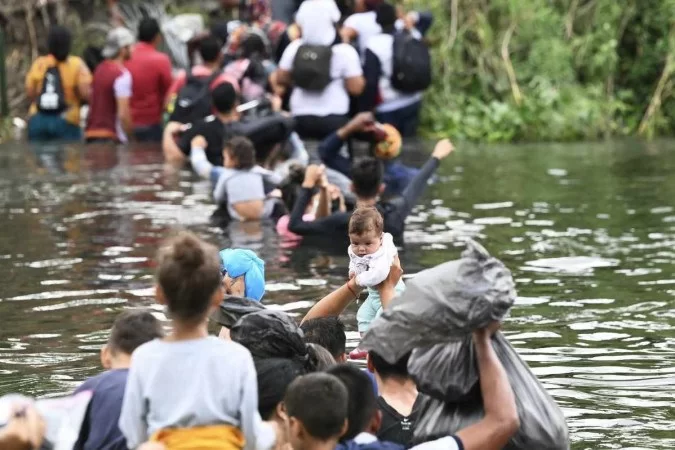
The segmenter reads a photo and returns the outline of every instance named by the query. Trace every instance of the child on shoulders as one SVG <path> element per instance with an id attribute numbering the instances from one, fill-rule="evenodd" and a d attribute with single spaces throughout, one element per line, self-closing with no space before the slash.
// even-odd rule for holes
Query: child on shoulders
<path id="1" fill-rule="evenodd" d="M 158 256 L 156 278 L 156 296 L 158 303 L 166 306 L 172 322 L 172 331 L 166 338 L 154 340 L 139 347 L 133 355 L 119 423 L 129 448 L 135 448 L 149 440 L 163 443 L 169 450 L 180 448 L 225 449 L 245 449 L 267 448 L 274 444 L 274 432 L 263 424 L 258 412 L 257 382 L 255 369 L 251 355 L 243 346 L 208 335 L 207 327 L 208 315 L 218 306 L 224 295 L 217 248 L 203 242 L 191 233 L 181 233 L 161 249 Z"/>
<path id="2" fill-rule="evenodd" d="M 272 217 L 278 203 L 276 199 L 266 196 L 266 185 L 276 187 L 281 181 L 281 177 L 268 170 L 256 165 L 255 149 L 251 141 L 244 137 L 235 137 L 226 144 L 223 150 L 223 167 L 213 166 L 208 160 L 205 153 L 206 141 L 203 136 L 197 136 L 192 140 L 191 153 L 191 163 L 194 170 L 203 178 L 211 180 L 215 187 L 213 193 L 215 201 L 219 204 L 226 204 L 231 218 L 242 221 L 253 221 Z"/>

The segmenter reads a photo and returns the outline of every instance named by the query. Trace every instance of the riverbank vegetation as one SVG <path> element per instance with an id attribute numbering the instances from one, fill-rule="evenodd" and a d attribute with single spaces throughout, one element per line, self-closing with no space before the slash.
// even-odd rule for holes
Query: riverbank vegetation
<path id="1" fill-rule="evenodd" d="M 431 32 L 437 79 L 425 99 L 423 127 L 427 133 L 481 141 L 565 141 L 629 135 L 675 135 L 675 0 L 405 0 L 405 6 L 432 10 L 437 18 Z"/>

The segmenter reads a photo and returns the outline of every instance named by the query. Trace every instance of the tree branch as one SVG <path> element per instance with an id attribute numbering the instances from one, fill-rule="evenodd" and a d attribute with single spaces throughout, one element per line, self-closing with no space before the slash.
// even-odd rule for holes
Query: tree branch
<path id="1" fill-rule="evenodd" d="M 509 49 L 510 41 L 517 26 L 517 22 L 513 21 L 506 32 L 503 41 L 502 40 L 501 53 L 502 59 L 504 63 L 511 88 L 512 94 L 517 105 L 520 106 L 522 102 L 522 95 L 518 84 L 515 71 L 510 58 Z"/>

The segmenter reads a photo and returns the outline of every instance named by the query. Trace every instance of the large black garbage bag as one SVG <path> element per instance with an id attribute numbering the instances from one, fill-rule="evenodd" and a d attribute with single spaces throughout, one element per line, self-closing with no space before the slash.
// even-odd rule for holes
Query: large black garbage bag
<path id="1" fill-rule="evenodd" d="M 309 360 L 308 351 L 303 339 L 303 332 L 292 318 L 285 313 L 280 311 L 265 310 L 245 315 L 231 328 L 231 339 L 243 345 L 250 351 L 254 358 L 286 358 L 305 362 Z"/>
<path id="2" fill-rule="evenodd" d="M 515 301 L 516 293 L 511 273 L 501 261 L 489 255 L 485 249 L 473 241 L 469 240 L 460 260 L 451 261 L 421 272 L 408 282 L 405 292 L 393 301 L 391 305 L 373 324 L 364 337 L 361 346 L 366 349 L 375 351 L 387 361 L 393 364 L 413 349 L 427 347 L 440 343 L 446 343 L 455 338 L 462 338 L 495 320 L 501 320 Z"/>
<path id="3" fill-rule="evenodd" d="M 224 299 L 221 303 L 218 309 L 211 314 L 210 319 L 227 328 L 232 328 L 237 321 L 246 315 L 264 310 L 265 308 L 261 303 L 248 298 L 226 295 Z"/>
<path id="4" fill-rule="evenodd" d="M 362 347 L 376 352 L 390 362 L 394 362 L 409 351 L 413 350 L 408 365 L 409 372 L 417 384 L 419 391 L 430 396 L 417 424 L 415 438 L 419 442 L 454 433 L 482 419 L 483 411 L 475 353 L 471 332 L 493 321 L 502 319 L 513 304 L 516 296 L 514 283 L 509 270 L 498 260 L 492 257 L 477 243 L 469 240 L 460 260 L 449 262 L 421 273 L 408 283 L 406 292 L 392 302 L 392 306 L 372 324 L 362 343 Z M 569 438 L 564 416 L 557 405 L 504 337 L 500 333 L 493 338 L 493 346 L 505 369 L 516 397 L 521 427 L 506 448 L 516 450 L 537 449 L 548 450 L 569 449 Z"/>
<path id="5" fill-rule="evenodd" d="M 570 445 L 568 431 L 563 413 L 536 377 L 501 333 L 497 333 L 492 340 L 493 347 L 507 374 L 514 393 L 521 426 L 504 449 L 509 450 L 539 449 L 544 450 L 568 450 Z M 484 414 L 479 384 L 474 384 L 458 401 L 450 402 L 431 397 L 425 398 L 415 430 L 414 441 L 419 443 L 453 434 L 481 420 Z M 471 363 L 461 362 L 460 365 L 473 367 L 469 369 L 462 366 L 461 373 L 470 372 L 478 380 L 478 368 L 474 358 L 473 345 L 467 345 L 471 350 Z M 436 350 L 436 357 L 441 357 L 440 350 Z M 426 371 L 432 371 L 427 366 Z M 457 350 L 453 349 L 455 355 Z"/>

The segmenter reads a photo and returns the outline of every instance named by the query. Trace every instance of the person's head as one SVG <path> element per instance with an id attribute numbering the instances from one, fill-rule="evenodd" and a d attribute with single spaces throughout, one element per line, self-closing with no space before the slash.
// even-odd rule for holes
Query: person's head
<path id="1" fill-rule="evenodd" d="M 101 350 L 101 363 L 105 369 L 120 368 L 128 367 L 131 355 L 139 346 L 154 339 L 163 337 L 164 333 L 160 321 L 153 316 L 149 311 L 126 311 L 122 313 L 117 317 L 112 326 L 110 336 L 106 344 Z"/>
<path id="2" fill-rule="evenodd" d="M 107 36 L 106 41 L 101 53 L 104 58 L 112 60 L 116 59 L 122 61 L 126 61 L 131 58 L 132 47 L 135 41 L 133 34 L 127 29 L 123 27 L 117 27 L 109 32 Z"/>
<path id="3" fill-rule="evenodd" d="M 311 343 L 319 345 L 325 348 L 333 357 L 338 362 L 345 362 L 347 358 L 346 351 L 346 338 L 345 327 L 342 321 L 337 317 L 323 317 L 305 321 L 300 325 L 304 333 L 304 339 L 306 343 Z"/>
<path id="4" fill-rule="evenodd" d="M 354 0 L 354 9 L 357 13 L 370 11 L 374 11 L 377 7 L 384 0 Z"/>
<path id="5" fill-rule="evenodd" d="M 336 377 L 325 373 L 315 373 L 300 377 L 291 383 L 285 395 L 283 412 L 287 426 L 289 440 L 294 450 L 310 450 L 321 444 L 338 442 L 348 428 L 347 422 L 349 407 L 348 391 L 344 384 Z"/>
<path id="6" fill-rule="evenodd" d="M 311 364 L 315 366 L 317 371 L 324 371 L 336 364 L 336 360 L 327 349 L 317 344 L 309 343 L 308 342 L 307 347 L 309 356 L 312 361 Z"/>
<path id="7" fill-rule="evenodd" d="M 64 62 L 69 56 L 72 46 L 72 33 L 66 28 L 59 25 L 51 26 L 48 36 L 48 51 L 57 61 Z"/>
<path id="8" fill-rule="evenodd" d="M 252 142 L 248 138 L 241 136 L 233 138 L 226 143 L 223 152 L 224 166 L 228 168 L 243 170 L 247 170 L 253 168 L 256 163 L 256 157 L 255 148 Z"/>
<path id="9" fill-rule="evenodd" d="M 381 162 L 374 158 L 370 157 L 363 157 L 354 161 L 351 169 L 352 189 L 355 195 L 361 199 L 374 199 L 383 192 L 385 187 L 383 183 L 384 170 Z"/>
<path id="10" fill-rule="evenodd" d="M 236 115 L 237 97 L 237 93 L 233 85 L 227 82 L 222 82 L 213 89 L 211 93 L 212 104 L 215 110 L 221 115 L 225 116 Z"/>
<path id="11" fill-rule="evenodd" d="M 305 168 L 301 163 L 293 163 L 289 165 L 288 171 L 288 175 L 284 178 L 279 186 L 282 196 L 282 200 L 288 211 L 292 211 L 296 202 L 302 184 L 304 180 Z"/>
<path id="12" fill-rule="evenodd" d="M 183 324 L 197 326 L 203 322 L 211 310 L 217 308 L 224 295 L 220 265 L 220 261 L 217 248 L 201 240 L 193 234 L 188 232 L 181 232 L 175 237 L 170 239 L 159 251 L 157 259 L 156 279 L 157 283 L 157 299 L 159 303 L 167 306 L 170 318 Z"/>
<path id="13" fill-rule="evenodd" d="M 395 24 L 398 18 L 396 8 L 391 4 L 386 2 L 382 2 L 375 8 L 376 14 L 376 22 L 380 25 L 384 32 L 392 32 L 395 28 Z"/>
<path id="14" fill-rule="evenodd" d="M 261 300 L 265 292 L 265 264 L 263 260 L 258 257 L 256 253 L 248 249 L 224 249 L 219 252 L 220 260 L 220 268 L 223 279 L 223 284 L 227 294 L 241 296 L 257 301 Z"/>
<path id="15" fill-rule="evenodd" d="M 207 36 L 199 42 L 199 53 L 201 57 L 205 64 L 214 65 L 219 65 L 222 59 L 223 55 L 221 50 L 222 48 L 222 43 L 217 37 L 213 35 Z"/>
<path id="16" fill-rule="evenodd" d="M 387 361 L 374 351 L 370 351 L 368 354 L 368 370 L 376 375 L 382 380 L 394 379 L 405 380 L 409 378 L 409 374 L 407 366 L 410 356 L 409 352 L 393 364 L 388 363 Z"/>
<path id="17" fill-rule="evenodd" d="M 239 55 L 241 58 L 254 59 L 262 59 L 266 58 L 267 48 L 264 39 L 258 34 L 252 31 L 247 33 L 240 44 Z"/>
<path id="18" fill-rule="evenodd" d="M 379 249 L 382 242 L 382 236 L 384 224 L 382 214 L 374 207 L 359 207 L 353 212 L 349 222 L 348 232 L 352 250 L 357 256 L 363 256 L 374 253 Z"/>
<path id="19" fill-rule="evenodd" d="M 145 18 L 140 21 L 138 28 L 138 40 L 145 43 L 156 46 L 161 42 L 161 31 L 160 26 L 157 20 L 153 18 Z"/>
<path id="20" fill-rule="evenodd" d="M 280 408 L 288 387 L 296 378 L 307 373 L 304 367 L 296 361 L 286 358 L 255 358 L 254 361 L 257 375 L 258 387 L 258 406 L 259 412 L 264 421 L 281 419 Z"/>
<path id="21" fill-rule="evenodd" d="M 341 364 L 328 369 L 326 372 L 337 377 L 347 388 L 349 400 L 348 403 L 348 428 L 346 432 L 342 437 L 343 441 L 352 439 L 362 432 L 367 432 L 376 435 L 381 425 L 381 414 L 378 409 L 374 388 L 369 376 L 363 371 L 354 365 L 350 364 Z"/>

